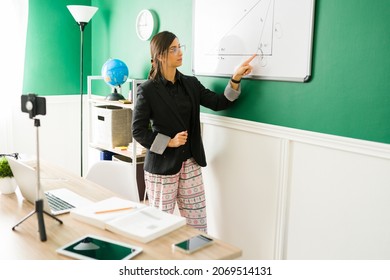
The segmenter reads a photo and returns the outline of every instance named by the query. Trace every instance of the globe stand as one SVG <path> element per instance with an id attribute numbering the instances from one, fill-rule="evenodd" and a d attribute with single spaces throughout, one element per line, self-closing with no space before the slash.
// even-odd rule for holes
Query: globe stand
<path id="1" fill-rule="evenodd" d="M 114 101 L 123 100 L 125 99 L 124 96 L 119 93 L 118 92 L 116 86 L 114 89 L 114 92 L 108 95 L 105 99 L 110 101 Z"/>

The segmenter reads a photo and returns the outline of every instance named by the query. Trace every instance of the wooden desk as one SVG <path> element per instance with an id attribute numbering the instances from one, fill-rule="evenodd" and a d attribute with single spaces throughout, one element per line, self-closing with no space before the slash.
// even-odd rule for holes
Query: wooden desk
<path id="1" fill-rule="evenodd" d="M 15 194 L 6 195 L 0 194 L 0 259 L 6 260 L 25 259 L 23 260 L 34 259 L 44 260 L 53 259 L 70 259 L 56 253 L 56 249 L 86 234 L 93 234 L 139 246 L 143 248 L 143 252 L 134 258 L 142 260 L 161 259 L 167 260 L 174 259 L 234 259 L 241 256 L 241 250 L 220 240 L 215 240 L 214 244 L 190 255 L 179 252 L 172 252 L 170 245 L 200 233 L 193 227 L 185 226 L 146 244 L 88 225 L 74 219 L 68 214 L 57 216 L 63 221 L 62 225 L 47 215 L 44 216 L 47 237 L 47 241 L 41 242 L 39 236 L 37 219 L 35 214 L 26 220 L 13 231 L 12 227 L 33 210 L 35 206 L 24 200 L 18 189 Z M 50 189 L 65 187 L 96 202 L 114 195 L 114 194 L 94 183 L 65 171 L 41 162 L 41 186 Z"/>

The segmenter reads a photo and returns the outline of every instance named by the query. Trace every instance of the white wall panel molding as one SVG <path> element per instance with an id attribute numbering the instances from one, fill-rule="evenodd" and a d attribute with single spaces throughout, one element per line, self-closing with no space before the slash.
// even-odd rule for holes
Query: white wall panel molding
<path id="1" fill-rule="evenodd" d="M 244 120 L 202 113 L 201 118 L 202 123 L 227 127 L 227 128 L 245 131 L 269 136 L 291 140 L 291 141 L 305 143 L 315 145 L 346 151 L 390 159 L 390 144 L 386 144 L 375 142 L 332 135 L 302 130 L 267 124 Z"/>

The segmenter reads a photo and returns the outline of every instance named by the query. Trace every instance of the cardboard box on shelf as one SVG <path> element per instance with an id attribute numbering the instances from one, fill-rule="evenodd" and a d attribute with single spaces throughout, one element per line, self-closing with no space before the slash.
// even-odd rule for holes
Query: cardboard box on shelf
<path id="1" fill-rule="evenodd" d="M 92 109 L 92 142 L 98 144 L 105 145 L 111 148 L 118 146 L 128 145 L 132 140 L 131 127 L 132 117 L 132 113 L 130 109 L 117 106 L 109 105 L 102 105 L 98 106 L 94 106 Z"/>

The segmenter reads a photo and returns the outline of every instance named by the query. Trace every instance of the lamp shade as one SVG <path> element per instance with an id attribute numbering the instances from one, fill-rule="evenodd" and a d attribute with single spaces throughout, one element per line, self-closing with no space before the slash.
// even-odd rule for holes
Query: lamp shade
<path id="1" fill-rule="evenodd" d="M 97 7 L 88 6 L 80 5 L 67 5 L 67 7 L 72 15 L 76 22 L 79 23 L 83 22 L 84 23 L 88 23 L 94 15 L 98 9 Z"/>

